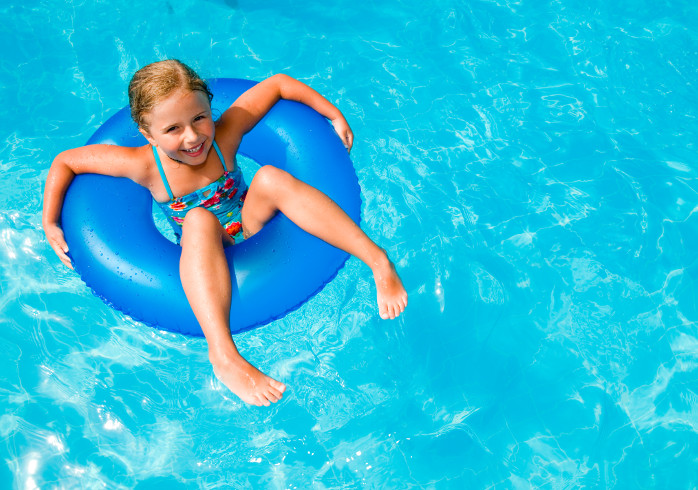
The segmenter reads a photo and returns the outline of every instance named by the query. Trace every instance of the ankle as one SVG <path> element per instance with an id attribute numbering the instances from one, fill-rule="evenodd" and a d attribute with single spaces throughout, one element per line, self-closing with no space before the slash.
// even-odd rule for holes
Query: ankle
<path id="1" fill-rule="evenodd" d="M 369 263 L 369 267 L 375 272 L 382 271 L 388 268 L 392 267 L 392 263 L 386 253 L 384 249 L 378 247 L 377 251 L 373 254 Z"/>
<path id="2" fill-rule="evenodd" d="M 219 348 L 209 348 L 209 360 L 212 365 L 216 366 L 229 364 L 240 360 L 241 356 L 234 345 L 230 348 L 223 349 Z"/>

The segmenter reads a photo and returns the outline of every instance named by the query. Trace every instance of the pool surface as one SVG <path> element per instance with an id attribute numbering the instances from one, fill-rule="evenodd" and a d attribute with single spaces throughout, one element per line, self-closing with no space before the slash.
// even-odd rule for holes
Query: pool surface
<path id="1" fill-rule="evenodd" d="M 32 1 L 0 7 L 7 33 L 0 65 L 1 110 L 0 183 L 0 480 L 2 488 L 515 488 L 692 488 L 698 485 L 698 169 L 695 162 L 698 127 L 698 9 L 693 1 L 503 1 L 291 2 L 160 0 L 126 7 L 117 1 Z M 395 322 L 378 318 L 370 270 L 354 258 L 320 294 L 284 319 L 235 337 L 241 352 L 261 369 L 289 385 L 284 401 L 268 409 L 246 406 L 215 380 L 203 340 L 153 330 L 107 307 L 54 256 L 41 231 L 42 186 L 54 155 L 84 143 L 99 125 L 127 103 L 126 86 L 135 69 L 168 56 L 183 60 L 205 77 L 263 78 L 282 71 L 309 84 L 341 108 L 357 136 L 352 156 L 363 192 L 363 228 L 393 257 L 411 297 L 407 311 Z"/>

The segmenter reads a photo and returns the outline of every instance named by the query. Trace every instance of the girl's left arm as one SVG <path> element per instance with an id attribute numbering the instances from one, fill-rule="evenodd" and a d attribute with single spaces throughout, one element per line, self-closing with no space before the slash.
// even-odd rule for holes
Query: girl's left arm
<path id="1" fill-rule="evenodd" d="M 277 74 L 259 83 L 242 94 L 223 115 L 220 120 L 220 125 L 229 125 L 235 127 L 241 135 L 251 130 L 280 98 L 300 102 L 312 108 L 331 121 L 344 146 L 350 151 L 353 144 L 353 134 L 343 114 L 330 102 L 315 90 L 302 82 L 283 74 Z"/>

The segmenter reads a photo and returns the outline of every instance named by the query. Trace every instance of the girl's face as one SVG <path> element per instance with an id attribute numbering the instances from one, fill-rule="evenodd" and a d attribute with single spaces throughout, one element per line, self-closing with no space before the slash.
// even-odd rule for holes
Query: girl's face
<path id="1" fill-rule="evenodd" d="M 158 147 L 166 156 L 175 161 L 189 165 L 199 165 L 204 163 L 213 143 L 215 128 L 212 118 L 211 109 L 207 96 L 203 92 L 179 89 L 163 100 L 157 103 L 150 113 L 146 114 L 145 118 L 149 126 L 147 130 L 139 129 L 152 145 Z"/>

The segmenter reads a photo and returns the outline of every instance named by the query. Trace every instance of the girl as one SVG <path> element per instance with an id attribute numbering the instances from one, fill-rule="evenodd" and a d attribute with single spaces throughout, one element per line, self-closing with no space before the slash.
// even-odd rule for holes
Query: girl
<path id="1" fill-rule="evenodd" d="M 349 151 L 352 147 L 353 134 L 341 112 L 312 88 L 287 76 L 275 75 L 251 88 L 243 94 L 214 123 L 210 103 L 212 96 L 205 82 L 191 69 L 177 60 L 167 60 L 148 65 L 136 72 L 129 85 L 131 115 L 149 144 L 135 148 L 106 145 L 92 145 L 65 151 L 55 158 L 49 171 L 44 194 L 43 227 L 50 245 L 63 263 L 72 268 L 60 221 L 63 197 L 75 174 L 96 173 L 128 178 L 147 188 L 173 224 L 181 246 L 180 275 L 186 296 L 207 340 L 210 361 L 217 376 L 229 389 L 247 403 L 266 406 L 281 399 L 286 385 L 263 374 L 240 355 L 231 336 L 229 323 L 231 283 L 223 247 L 255 234 L 279 211 L 306 231 L 359 258 L 371 268 L 375 279 L 380 317 L 393 319 L 403 311 L 407 303 L 407 294 L 392 264 L 384 252 L 325 194 L 270 165 L 258 170 L 248 189 L 237 166 L 235 157 L 243 135 L 252 129 L 280 98 L 303 102 L 331 120 L 338 135 Z M 204 196 L 223 195 L 224 199 L 193 199 L 199 189 Z"/>

